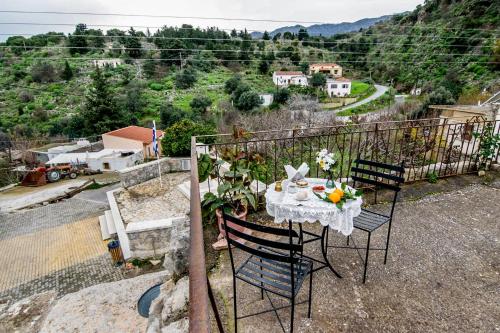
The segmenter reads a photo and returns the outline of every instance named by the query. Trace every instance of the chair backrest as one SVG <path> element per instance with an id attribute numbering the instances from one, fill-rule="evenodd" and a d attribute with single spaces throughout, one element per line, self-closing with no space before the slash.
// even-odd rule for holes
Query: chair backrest
<path id="1" fill-rule="evenodd" d="M 303 252 L 303 246 L 298 234 L 292 229 L 291 222 L 289 222 L 289 228 L 285 229 L 266 226 L 244 221 L 228 214 L 223 213 L 224 227 L 228 244 L 232 267 L 234 271 L 233 255 L 231 245 L 242 250 L 247 253 L 259 256 L 263 258 L 293 265 L 299 261 L 298 257 L 294 254 Z M 238 230 L 245 228 L 252 231 L 259 232 L 274 236 L 286 237 L 286 241 L 272 240 L 257 236 Z"/>
<path id="2" fill-rule="evenodd" d="M 396 201 L 397 195 L 401 188 L 401 184 L 404 183 L 404 162 L 399 165 L 394 165 L 361 159 L 357 158 L 354 162 L 354 166 L 351 169 L 351 177 L 354 182 L 355 187 L 357 182 L 365 184 L 375 186 L 376 191 L 380 188 L 386 189 L 394 192 L 393 207 Z"/>

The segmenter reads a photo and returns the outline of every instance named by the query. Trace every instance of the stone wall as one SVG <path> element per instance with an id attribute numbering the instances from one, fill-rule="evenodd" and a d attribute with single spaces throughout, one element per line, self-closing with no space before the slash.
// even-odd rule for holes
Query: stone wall
<path id="1" fill-rule="evenodd" d="M 158 161 L 153 161 L 146 163 L 121 170 L 119 174 L 122 187 L 127 188 L 144 182 L 151 179 L 158 177 Z M 167 157 L 159 160 L 161 172 L 162 174 L 181 171 L 190 171 L 190 158 L 175 158 Z"/>

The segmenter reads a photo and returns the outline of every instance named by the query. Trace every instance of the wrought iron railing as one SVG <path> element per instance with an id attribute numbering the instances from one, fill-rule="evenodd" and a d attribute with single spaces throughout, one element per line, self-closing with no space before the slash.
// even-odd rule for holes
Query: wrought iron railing
<path id="1" fill-rule="evenodd" d="M 237 149 L 246 155 L 257 154 L 262 157 L 265 166 L 257 177 L 256 192 L 276 181 L 285 177 L 284 165 L 289 164 L 296 166 L 305 161 L 310 167 L 310 176 L 327 177 L 315 164 L 315 153 L 324 148 L 339 154 L 339 164 L 338 176 L 344 179 L 348 177 L 352 163 L 358 157 L 393 164 L 405 163 L 405 182 L 412 182 L 432 178 L 439 178 L 476 172 L 481 144 L 481 140 L 488 130 L 493 134 L 500 134 L 500 121 L 490 121 L 483 119 L 468 121 L 445 118 L 434 118 L 408 121 L 343 125 L 317 128 L 302 128 L 286 130 L 244 133 L 239 130 L 237 136 L 226 134 L 214 136 L 200 136 L 192 140 L 191 197 L 191 223 L 190 300 L 190 324 L 191 332 L 204 332 L 202 325 L 208 324 L 208 291 L 203 248 L 200 190 L 198 185 L 197 154 L 202 153 L 210 153 L 215 160 L 221 158 L 221 153 L 228 148 Z M 215 186 L 209 181 L 207 185 L 210 192 L 216 191 Z M 498 150 L 491 160 L 498 160 Z M 209 141 L 213 143 L 201 143 Z"/>

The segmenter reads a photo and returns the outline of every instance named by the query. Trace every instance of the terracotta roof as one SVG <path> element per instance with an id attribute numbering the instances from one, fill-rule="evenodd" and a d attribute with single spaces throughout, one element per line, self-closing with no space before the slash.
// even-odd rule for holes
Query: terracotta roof
<path id="1" fill-rule="evenodd" d="M 124 138 L 142 142 L 148 144 L 152 142 L 152 129 L 143 127 L 135 126 L 129 126 L 124 128 L 118 129 L 104 134 L 108 135 Z M 157 129 L 157 136 L 158 138 L 163 136 L 163 131 Z"/>
<path id="2" fill-rule="evenodd" d="M 278 75 L 288 75 L 303 76 L 304 74 L 302 72 L 298 71 L 276 71 L 275 74 Z"/>
<path id="3" fill-rule="evenodd" d="M 351 82 L 351 80 L 343 77 L 339 77 L 337 78 L 327 79 L 328 82 Z"/>
<path id="4" fill-rule="evenodd" d="M 310 67 L 341 67 L 338 64 L 334 63 L 319 63 L 315 64 L 311 64 Z"/>

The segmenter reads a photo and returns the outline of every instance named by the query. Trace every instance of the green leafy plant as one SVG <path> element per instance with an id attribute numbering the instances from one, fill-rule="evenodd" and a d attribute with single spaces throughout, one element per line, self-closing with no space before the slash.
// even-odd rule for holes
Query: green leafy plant
<path id="1" fill-rule="evenodd" d="M 475 156 L 478 163 L 478 170 L 485 170 L 489 161 L 491 161 L 495 155 L 497 150 L 500 149 L 500 134 L 494 134 L 494 127 L 492 123 L 487 123 L 484 128 L 482 132 L 474 132 L 473 135 L 475 138 L 480 140 L 479 149 Z"/>
<path id="2" fill-rule="evenodd" d="M 183 119 L 169 127 L 165 130 L 161 143 L 162 143 L 162 151 L 164 155 L 176 157 L 185 156 L 189 156 L 191 151 L 191 137 L 198 135 L 210 135 L 215 134 L 215 130 L 213 127 L 197 123 L 187 119 Z M 208 144 L 213 143 L 214 139 L 210 137 L 204 138 L 204 143 Z"/>
<path id="3" fill-rule="evenodd" d="M 433 183 L 431 184 L 437 183 L 438 179 L 438 174 L 437 176 L 436 172 L 431 172 L 427 174 L 427 178 L 429 183 Z"/>
<path id="4" fill-rule="evenodd" d="M 325 192 L 325 194 L 321 194 L 314 192 L 317 197 L 322 200 L 329 203 L 335 204 L 338 209 L 342 210 L 345 203 L 351 200 L 355 200 L 360 197 L 361 197 L 363 193 L 362 190 L 356 190 L 348 188 L 346 183 L 342 183 L 340 188 L 336 188 L 330 192 Z"/>

